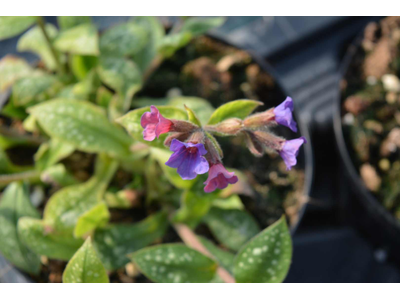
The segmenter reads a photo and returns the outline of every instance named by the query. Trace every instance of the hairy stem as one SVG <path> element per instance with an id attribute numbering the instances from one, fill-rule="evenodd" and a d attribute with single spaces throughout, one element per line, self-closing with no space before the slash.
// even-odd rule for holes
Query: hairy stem
<path id="1" fill-rule="evenodd" d="M 215 258 L 203 245 L 199 240 L 193 231 L 187 226 L 183 224 L 173 224 L 174 228 L 180 237 L 186 245 L 215 260 Z M 220 266 L 219 265 L 216 271 L 223 281 L 227 283 L 235 283 L 235 279 L 232 276 L 227 270 Z"/>
<path id="2" fill-rule="evenodd" d="M 57 69 L 60 75 L 61 74 L 65 74 L 65 70 L 63 65 L 60 61 L 60 57 L 58 52 L 54 47 L 45 27 L 45 22 L 43 18 L 44 17 L 39 16 L 37 22 L 41 30 L 50 49 L 55 61 Z"/>
<path id="3" fill-rule="evenodd" d="M 35 145 L 39 145 L 47 141 L 47 139 L 43 137 L 31 135 L 23 134 L 14 129 L 8 128 L 9 127 L 0 126 L 0 134 L 11 139 L 15 142 L 18 143 L 25 143 Z"/>
<path id="4" fill-rule="evenodd" d="M 1 187 L 5 186 L 14 181 L 26 180 L 30 182 L 34 182 L 39 180 L 40 178 L 40 172 L 39 172 L 35 170 L 31 170 L 33 171 L 28 171 L 20 173 L 1 175 L 0 176 L 0 187 Z"/>

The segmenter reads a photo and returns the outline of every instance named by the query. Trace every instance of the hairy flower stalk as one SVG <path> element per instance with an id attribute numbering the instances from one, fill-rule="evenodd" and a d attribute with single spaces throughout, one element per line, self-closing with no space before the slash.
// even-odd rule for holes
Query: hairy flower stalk
<path id="1" fill-rule="evenodd" d="M 234 184 L 239 180 L 234 172 L 227 171 L 222 162 L 223 155 L 218 143 L 211 134 L 215 134 L 229 136 L 244 135 L 247 147 L 252 154 L 259 157 L 265 153 L 266 148 L 276 151 L 282 158 L 288 171 L 297 164 L 297 157 L 300 148 L 307 140 L 303 137 L 291 140 L 286 140 L 270 132 L 270 128 L 279 124 L 297 132 L 297 125 L 293 118 L 293 100 L 289 96 L 281 104 L 264 112 L 254 114 L 242 120 L 238 118 L 228 118 L 215 125 L 207 125 L 202 128 L 188 121 L 167 119 L 159 111 L 155 106 L 151 106 L 151 111 L 143 114 L 141 120 L 141 124 L 144 129 L 143 136 L 145 140 L 150 141 L 164 133 L 170 133 L 163 143 L 174 152 L 165 164 L 171 168 L 175 168 L 183 180 L 190 180 L 208 172 L 208 177 L 204 184 L 204 191 L 208 193 L 225 188 L 230 184 Z"/>

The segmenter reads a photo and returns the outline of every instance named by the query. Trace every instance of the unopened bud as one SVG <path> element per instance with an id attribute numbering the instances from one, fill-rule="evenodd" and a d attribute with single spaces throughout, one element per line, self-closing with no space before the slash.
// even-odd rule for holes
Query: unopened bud
<path id="1" fill-rule="evenodd" d="M 169 131 L 176 132 L 181 132 L 181 133 L 185 132 L 185 133 L 194 131 L 198 129 L 199 127 L 192 123 L 187 121 L 177 120 L 173 119 L 175 120 L 171 120 L 173 124 L 172 123 L 171 130 Z"/>
<path id="2" fill-rule="evenodd" d="M 275 115 L 273 109 L 268 109 L 270 110 L 252 115 L 245 119 L 243 123 L 246 128 L 258 128 L 267 126 L 276 125 L 275 119 Z"/>
<path id="3" fill-rule="evenodd" d="M 245 133 L 246 139 L 246 143 L 247 147 L 251 153 L 257 157 L 261 157 L 264 153 L 263 145 L 258 141 L 252 132 L 248 131 Z"/>
<path id="4" fill-rule="evenodd" d="M 206 129 L 210 129 L 210 131 L 214 131 L 226 135 L 235 135 L 239 133 L 243 128 L 243 121 L 237 118 L 232 118 L 224 121 L 214 126 L 210 126 Z"/>
<path id="5" fill-rule="evenodd" d="M 221 155 L 219 149 L 220 149 L 220 147 L 215 139 L 211 140 L 211 138 L 207 137 L 206 136 L 205 142 L 204 144 L 207 151 L 207 154 L 204 156 L 211 165 L 219 163 L 222 159 Z"/>
<path id="6" fill-rule="evenodd" d="M 263 145 L 276 151 L 281 151 L 284 143 L 286 139 L 283 139 L 270 133 L 262 131 L 256 131 L 252 132 L 252 133 L 255 140 L 256 140 Z"/>
<path id="7" fill-rule="evenodd" d="M 203 130 L 196 130 L 198 131 L 194 131 L 189 137 L 187 141 L 187 142 L 195 144 L 200 144 L 198 143 L 204 144 L 205 139 L 205 135 Z"/>

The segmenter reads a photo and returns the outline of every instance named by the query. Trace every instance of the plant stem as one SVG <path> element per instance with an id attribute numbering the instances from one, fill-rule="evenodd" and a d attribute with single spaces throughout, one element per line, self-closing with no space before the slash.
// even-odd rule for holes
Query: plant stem
<path id="1" fill-rule="evenodd" d="M 1 126 L 0 127 L 0 134 L 11 139 L 14 142 L 19 144 L 20 143 L 25 143 L 35 145 L 39 145 L 47 141 L 47 139 L 43 137 L 31 135 L 23 134 L 20 133 L 16 130 L 7 127 Z"/>
<path id="2" fill-rule="evenodd" d="M 0 187 L 5 186 L 14 181 L 24 180 L 28 180 L 30 182 L 38 181 L 40 177 L 40 172 L 36 171 L 37 170 L 33 170 L 31 171 L 27 171 L 25 172 L 12 174 L 0 175 Z"/>
<path id="3" fill-rule="evenodd" d="M 215 260 L 215 258 L 203 245 L 199 240 L 193 231 L 187 226 L 183 224 L 173 224 L 173 226 L 176 231 L 185 244 L 212 259 Z M 219 265 L 216 271 L 223 281 L 227 283 L 235 283 L 235 279 L 232 276 L 227 270 L 220 266 Z"/>
<path id="4" fill-rule="evenodd" d="M 44 17 L 39 16 L 37 22 L 43 34 L 50 49 L 55 61 L 57 69 L 60 75 L 65 74 L 65 70 L 63 65 L 60 61 L 60 57 L 58 52 L 54 47 L 50 38 L 50 37 L 47 32 L 45 26 L 45 22 L 43 18 Z"/>

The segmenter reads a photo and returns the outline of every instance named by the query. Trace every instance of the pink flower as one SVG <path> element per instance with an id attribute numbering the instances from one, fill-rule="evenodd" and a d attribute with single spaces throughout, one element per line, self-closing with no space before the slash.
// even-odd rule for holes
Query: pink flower
<path id="1" fill-rule="evenodd" d="M 229 184 L 234 184 L 238 181 L 238 177 L 233 173 L 235 172 L 228 172 L 221 163 L 217 163 L 217 164 L 212 165 L 210 169 L 209 170 L 209 175 L 207 179 L 204 183 L 206 185 L 204 189 L 205 192 L 210 193 L 214 191 L 216 189 L 222 189 L 226 188 Z"/>
<path id="2" fill-rule="evenodd" d="M 170 131 L 173 124 L 173 122 L 163 117 L 156 107 L 152 105 L 151 107 L 151 112 L 146 112 L 142 115 L 141 120 L 141 125 L 144 129 L 143 132 L 143 136 L 144 140 L 149 141 L 153 141 L 156 137 L 158 138 L 161 134 L 166 133 Z"/>

